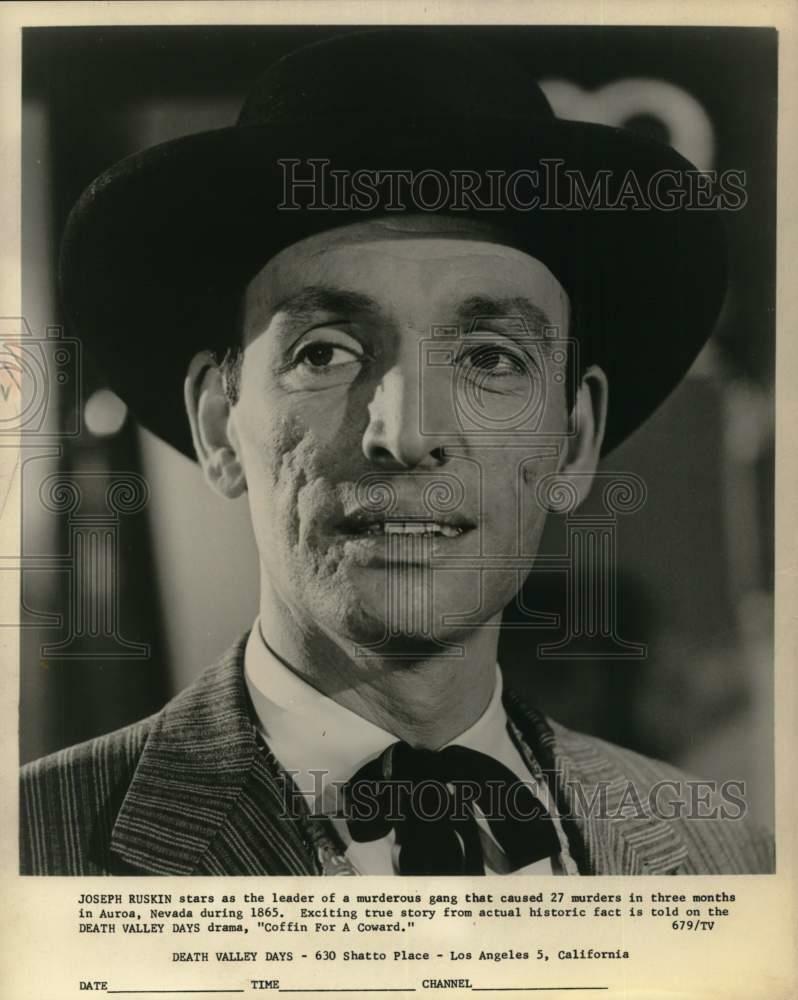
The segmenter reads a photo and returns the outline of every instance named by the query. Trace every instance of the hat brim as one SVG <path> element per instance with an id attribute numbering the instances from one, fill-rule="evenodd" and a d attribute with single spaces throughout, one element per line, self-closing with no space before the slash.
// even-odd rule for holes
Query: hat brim
<path id="1" fill-rule="evenodd" d="M 194 455 L 181 392 L 189 360 L 199 349 L 224 350 L 234 336 L 236 307 L 247 281 L 279 250 L 309 235 L 386 212 L 381 203 L 368 210 L 279 208 L 285 197 L 285 160 L 327 160 L 337 170 L 535 171 L 543 161 L 560 161 L 562 170 L 579 171 L 589 184 L 599 171 L 609 171 L 616 186 L 632 170 L 643 192 L 659 171 L 694 172 L 692 165 L 673 150 L 620 129 L 555 119 L 548 123 L 465 123 L 458 129 L 451 121 L 365 122 L 317 122 L 278 127 L 232 127 L 168 142 L 123 160 L 95 181 L 72 210 L 62 243 L 60 285 L 67 320 L 89 348 L 114 389 L 144 426 L 190 457 Z M 725 238 L 718 212 L 689 208 L 557 208 L 527 210 L 473 208 L 456 214 L 499 223 L 516 245 L 544 261 L 576 300 L 582 334 L 589 333 L 590 359 L 604 368 L 611 388 L 604 452 L 610 451 L 654 411 L 682 378 L 712 330 L 725 290 Z"/>

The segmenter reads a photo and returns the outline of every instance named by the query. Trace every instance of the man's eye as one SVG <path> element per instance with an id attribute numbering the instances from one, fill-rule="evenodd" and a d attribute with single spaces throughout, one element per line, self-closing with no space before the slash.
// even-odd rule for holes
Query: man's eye
<path id="1" fill-rule="evenodd" d="M 490 343 L 475 348 L 460 355 L 457 362 L 476 375 L 501 377 L 508 376 L 521 376 L 529 374 L 529 365 L 519 354 L 494 343 Z"/>
<path id="2" fill-rule="evenodd" d="M 310 340 L 300 345 L 291 358 L 291 367 L 309 370 L 322 371 L 359 361 L 363 358 L 363 348 L 355 339 L 342 333 L 334 332 L 330 335 L 325 333 L 324 339 Z"/>
<path id="3" fill-rule="evenodd" d="M 293 361 L 296 366 L 302 365 L 310 368 L 323 369 L 351 363 L 358 360 L 361 355 L 352 350 L 333 343 L 323 342 L 316 342 L 302 347 L 294 356 Z"/>

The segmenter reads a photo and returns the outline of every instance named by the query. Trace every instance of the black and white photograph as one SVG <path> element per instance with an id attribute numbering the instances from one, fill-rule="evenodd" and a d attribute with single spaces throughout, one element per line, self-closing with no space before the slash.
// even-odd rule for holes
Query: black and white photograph
<path id="1" fill-rule="evenodd" d="M 484 876 L 537 876 L 774 874 L 778 858 L 774 836 L 773 641 L 777 49 L 773 27 L 275 25 L 27 27 L 22 31 L 22 318 L 3 319 L 5 398 L 20 390 L 18 483 L 21 497 L 19 872 L 28 876 L 115 876 Z"/>
<path id="2" fill-rule="evenodd" d="M 798 12 L 786 2 L 455 2 L 9 3 L 0 13 L 0 211 L 5 235 L 0 280 L 0 622 L 4 823 L 0 827 L 0 993 L 21 1000 L 76 1000 L 90 991 L 123 995 L 344 994 L 598 993 L 620 998 L 787 1000 L 795 995 L 794 613 L 796 471 L 789 451 L 796 406 L 794 173 Z"/>

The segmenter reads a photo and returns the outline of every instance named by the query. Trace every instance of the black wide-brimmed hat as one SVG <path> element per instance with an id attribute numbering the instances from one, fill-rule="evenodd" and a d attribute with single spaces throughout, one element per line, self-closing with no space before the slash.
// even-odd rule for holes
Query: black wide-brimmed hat
<path id="1" fill-rule="evenodd" d="M 70 214 L 62 245 L 60 281 L 64 307 L 73 332 L 84 339 L 115 390 L 145 426 L 189 456 L 194 455 L 181 391 L 190 357 L 201 349 L 222 352 L 235 341 L 237 306 L 246 283 L 280 250 L 314 233 L 378 216 L 431 210 L 496 224 L 511 244 L 542 260 L 566 288 L 573 304 L 584 358 L 603 366 L 611 385 L 605 454 L 645 420 L 679 382 L 711 332 L 725 289 L 725 248 L 721 218 L 705 195 L 693 205 L 687 179 L 698 171 L 673 149 L 622 129 L 556 118 L 532 75 L 497 52 L 443 30 L 388 29 L 343 35 L 299 49 L 272 65 L 249 96 L 235 125 L 164 143 L 124 159 L 93 181 Z M 411 199 L 393 183 L 374 183 L 358 196 L 341 179 L 425 176 Z M 324 191 L 290 181 L 324 177 Z"/>

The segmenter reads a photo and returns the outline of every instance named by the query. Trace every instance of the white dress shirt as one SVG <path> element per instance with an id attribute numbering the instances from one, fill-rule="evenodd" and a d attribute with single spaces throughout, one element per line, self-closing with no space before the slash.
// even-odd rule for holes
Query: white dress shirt
<path id="1" fill-rule="evenodd" d="M 340 790 L 361 766 L 380 755 L 397 737 L 329 698 L 284 665 L 266 645 L 257 620 L 250 634 L 245 653 L 245 683 L 255 711 L 257 727 L 282 768 L 291 773 L 295 785 L 306 798 L 311 811 L 334 812 L 334 803 L 340 799 Z M 542 859 L 517 870 L 515 874 L 577 874 L 577 869 L 567 850 L 567 841 L 559 823 L 547 785 L 532 774 L 509 735 L 502 697 L 502 677 L 497 665 L 495 687 L 488 706 L 476 722 L 449 743 L 473 749 L 496 759 L 526 783 L 552 815 L 562 851 L 550 859 Z M 346 858 L 359 875 L 398 875 L 398 852 L 393 831 L 380 840 L 364 843 L 352 841 L 343 818 L 331 820 L 346 849 Z M 506 874 L 511 869 L 508 861 L 477 809 L 476 815 L 487 874 Z"/>

